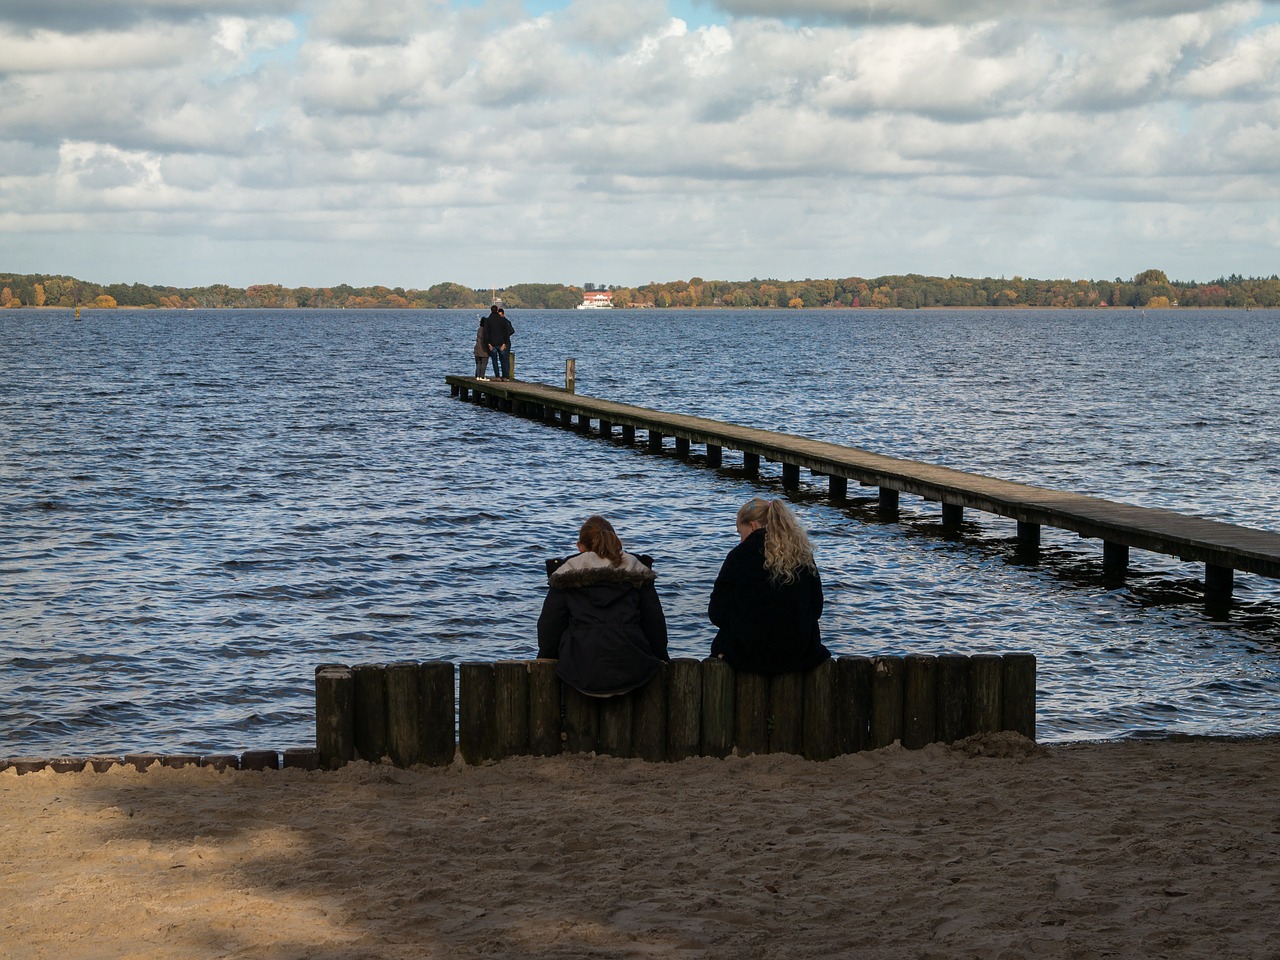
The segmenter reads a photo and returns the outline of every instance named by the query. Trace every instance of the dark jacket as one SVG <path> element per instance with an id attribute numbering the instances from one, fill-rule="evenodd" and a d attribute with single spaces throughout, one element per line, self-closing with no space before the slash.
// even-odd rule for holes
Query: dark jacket
<path id="1" fill-rule="evenodd" d="M 510 339 L 515 330 L 509 320 L 493 310 L 482 321 L 481 325 L 484 341 L 490 348 L 496 348 L 509 347 Z"/>
<path id="2" fill-rule="evenodd" d="M 807 671 L 830 657 L 830 653 L 821 642 L 818 621 L 824 606 L 820 576 L 815 571 L 801 570 L 792 584 L 773 584 L 764 566 L 764 530 L 755 530 L 728 554 L 713 586 L 708 612 L 710 620 L 720 628 L 711 648 L 712 656 L 722 656 L 734 669 L 752 673 L 773 674 Z"/>
<path id="3" fill-rule="evenodd" d="M 666 622 L 654 584 L 655 577 L 648 563 L 625 552 L 618 568 L 593 552 L 583 552 L 561 563 L 549 562 L 548 591 L 538 623 L 539 658 L 558 659 L 557 676 L 574 688 L 589 695 L 606 696 L 624 693 L 643 685 L 658 671 L 660 662 L 668 660 Z"/>

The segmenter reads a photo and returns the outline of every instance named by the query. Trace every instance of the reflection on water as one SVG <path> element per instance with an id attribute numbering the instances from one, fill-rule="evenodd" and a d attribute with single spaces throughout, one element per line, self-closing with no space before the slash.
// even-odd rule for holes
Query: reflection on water
<path id="1" fill-rule="evenodd" d="M 315 663 L 534 656 L 546 557 L 572 551 L 578 523 L 593 511 L 610 516 L 630 548 L 654 554 L 675 655 L 705 655 L 712 633 L 704 608 L 718 565 L 734 541 L 735 506 L 753 494 L 782 495 L 776 464 L 750 482 L 730 451 L 718 472 L 451 400 L 443 376 L 470 370 L 471 312 L 198 313 L 87 313 L 82 324 L 61 313 L 22 311 L 0 314 L 0 731 L 0 755 L 146 750 L 235 750 L 313 740 L 311 676 Z M 629 312 L 586 317 L 570 312 L 515 313 L 517 369 L 522 378 L 559 383 L 567 356 L 577 358 L 578 392 L 847 443 L 882 453 L 1276 530 L 1280 500 L 1280 314 L 1089 313 Z M 1018 562 L 1012 521 L 969 512 L 961 538 L 941 536 L 937 506 L 903 497 L 900 522 L 879 521 L 870 489 L 836 508 L 807 474 L 794 504 L 813 534 L 829 595 L 823 633 L 832 649 L 846 653 L 1034 651 L 1040 659 L 1039 727 L 1044 740 L 1180 733 L 1238 734 L 1280 730 L 1271 708 L 1280 689 L 1279 585 L 1240 574 L 1231 616 L 1213 620 L 1199 606 L 1201 568 L 1134 551 L 1134 575 L 1119 587 L 1101 580 L 1100 545 L 1045 528 L 1039 566 Z"/>

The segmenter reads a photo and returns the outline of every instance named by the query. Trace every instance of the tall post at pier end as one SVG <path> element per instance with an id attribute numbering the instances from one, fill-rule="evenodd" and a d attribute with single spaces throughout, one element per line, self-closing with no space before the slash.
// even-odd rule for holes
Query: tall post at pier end
<path id="1" fill-rule="evenodd" d="M 567 392 L 572 393 L 576 392 L 576 359 L 572 358 L 566 359 L 565 374 L 565 388 Z"/>

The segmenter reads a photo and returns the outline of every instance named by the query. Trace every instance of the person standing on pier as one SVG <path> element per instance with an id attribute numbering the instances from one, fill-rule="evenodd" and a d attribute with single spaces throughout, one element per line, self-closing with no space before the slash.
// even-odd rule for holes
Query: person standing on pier
<path id="1" fill-rule="evenodd" d="M 714 583 L 708 607 L 709 620 L 719 628 L 711 648 L 711 654 L 725 660 L 736 670 L 764 675 L 808 671 L 831 656 L 820 640 L 819 618 L 823 608 L 823 590 L 811 543 L 801 523 L 783 501 L 755 497 L 737 511 L 736 526 L 741 542 L 729 552 Z"/>
<path id="2" fill-rule="evenodd" d="M 589 517 L 579 530 L 577 554 L 564 561 L 554 560 L 547 563 L 549 588 L 537 626 L 539 658 L 558 659 L 557 677 L 586 695 L 603 697 L 624 694 L 647 683 L 659 669 L 660 662 L 669 660 L 666 623 L 649 558 L 626 553 L 611 523 L 599 515 Z"/>
<path id="3" fill-rule="evenodd" d="M 509 366 L 510 338 L 514 329 L 505 315 L 505 310 L 496 303 L 491 306 L 490 314 L 485 317 L 482 323 L 485 342 L 493 359 L 494 368 L 497 379 L 504 380 L 510 379 Z"/>
<path id="4" fill-rule="evenodd" d="M 490 352 L 485 339 L 484 317 L 480 316 L 474 349 L 474 357 L 476 364 L 475 378 L 483 381 L 489 361 Z"/>

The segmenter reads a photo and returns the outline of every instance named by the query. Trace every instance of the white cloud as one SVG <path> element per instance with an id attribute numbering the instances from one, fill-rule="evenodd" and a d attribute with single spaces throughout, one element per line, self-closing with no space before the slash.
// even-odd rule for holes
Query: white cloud
<path id="1" fill-rule="evenodd" d="M 197 237 L 205 257 L 148 259 L 152 282 L 238 282 L 245 263 L 238 242 L 271 242 L 251 261 L 258 281 L 333 283 L 315 271 L 335 262 L 367 282 L 565 280 L 584 274 L 626 284 L 698 273 L 731 277 L 906 272 L 1033 273 L 1022 258 L 1040 257 L 1048 275 L 1119 276 L 1135 244 L 1178 257 L 1165 268 L 1182 276 L 1272 271 L 1279 247 L 1276 157 L 1280 156 L 1280 26 L 1260 24 L 1257 3 L 1048 3 L 999 20 L 996 3 L 721 3 L 735 17 L 691 28 L 660 0 L 586 2 L 530 17 L 515 0 L 457 9 L 440 0 L 319 0 L 270 4 L 184 2 L 139 7 L 133 20 L 68 29 L 47 22 L 16 35 L 0 68 L 0 160 L 0 187 L 9 210 L 0 220 L 0 266 L 99 277 L 95 262 L 30 262 L 46 251 L 98 251 L 103 264 L 120 255 L 120 236 L 151 252 L 150 237 Z M 1149 235 L 1124 223 L 1157 207 L 1184 211 L 1159 221 L 1171 234 Z M 75 242 L 42 244 L 75 222 Z M 432 277 L 399 276 L 431 262 Z M 495 261 L 513 273 L 494 278 Z"/>

